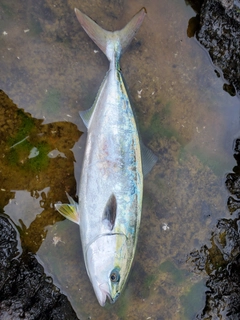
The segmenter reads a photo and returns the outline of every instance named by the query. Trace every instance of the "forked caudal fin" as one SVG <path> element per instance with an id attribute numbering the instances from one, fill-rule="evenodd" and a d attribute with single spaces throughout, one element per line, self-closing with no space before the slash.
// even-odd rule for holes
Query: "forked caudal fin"
<path id="1" fill-rule="evenodd" d="M 125 50 L 135 35 L 142 23 L 146 14 L 146 9 L 143 7 L 131 20 L 124 28 L 118 31 L 111 32 L 104 29 L 97 24 L 91 19 L 79 10 L 75 8 L 75 12 L 78 20 L 85 31 L 94 42 L 100 48 L 111 62 L 115 52 L 114 51 L 118 50 L 119 56 L 120 57 L 121 52 Z"/>

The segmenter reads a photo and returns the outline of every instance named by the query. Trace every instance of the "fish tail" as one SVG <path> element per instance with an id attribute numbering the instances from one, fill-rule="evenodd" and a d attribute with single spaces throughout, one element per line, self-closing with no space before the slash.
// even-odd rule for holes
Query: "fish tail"
<path id="1" fill-rule="evenodd" d="M 123 52 L 128 46 L 134 37 L 141 25 L 147 13 L 145 6 L 140 11 L 136 13 L 130 21 L 124 28 L 120 30 L 115 32 L 117 35 L 120 41 L 121 48 L 121 52 Z"/>
<path id="2" fill-rule="evenodd" d="M 75 8 L 75 12 L 78 20 L 85 31 L 89 36 L 95 43 L 103 52 L 107 57 L 109 61 L 112 61 L 115 57 L 116 50 L 119 54 L 119 59 L 121 53 L 125 50 L 133 38 L 140 27 L 142 23 L 147 12 L 144 6 L 131 20 L 123 29 L 117 31 L 111 32 L 104 29 L 97 24 L 91 19 L 86 15 L 79 10 Z"/>

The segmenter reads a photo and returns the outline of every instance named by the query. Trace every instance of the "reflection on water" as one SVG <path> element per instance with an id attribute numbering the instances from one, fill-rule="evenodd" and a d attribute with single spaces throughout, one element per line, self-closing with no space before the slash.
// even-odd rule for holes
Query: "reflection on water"
<path id="1" fill-rule="evenodd" d="M 235 164 L 232 155 L 232 142 L 239 132 L 239 100 L 230 96 L 222 90 L 223 82 L 217 77 L 206 53 L 195 40 L 187 35 L 188 21 L 195 15 L 190 6 L 186 6 L 185 1 L 118 1 L 106 6 L 106 1 L 91 2 L 59 1 L 52 3 L 48 1 L 16 3 L 12 0 L 0 2 L 1 15 L 0 26 L 0 63 L 1 73 L 0 86 L 18 106 L 14 105 L 2 91 L 0 96 L 1 172 L 0 205 L 19 228 L 23 250 L 34 252 L 54 281 L 69 298 L 80 319 L 193 319 L 204 306 L 205 285 L 206 273 L 193 272 L 189 262 L 189 252 L 199 252 L 206 247 L 214 251 L 217 240 L 211 234 L 220 219 L 233 219 L 227 208 L 228 192 L 225 188 L 224 177 Z M 76 5 L 104 27 L 112 30 L 122 27 L 143 6 L 147 6 L 148 14 L 139 32 L 127 52 L 123 55 L 121 63 L 123 75 L 126 81 L 143 139 L 159 157 L 160 161 L 146 179 L 144 189 L 143 213 L 135 262 L 125 290 L 116 304 L 102 308 L 98 305 L 87 276 L 82 258 L 78 226 L 66 221 L 53 209 L 53 203 L 59 201 L 66 202 L 65 190 L 74 196 L 79 177 L 74 178 L 74 157 L 76 161 L 75 169 L 81 166 L 82 148 L 79 129 L 84 130 L 78 115 L 79 110 L 87 109 L 92 105 L 98 89 L 108 67 L 107 61 L 81 29 L 72 10 Z M 200 265 L 205 270 L 205 264 L 200 261 Z"/>

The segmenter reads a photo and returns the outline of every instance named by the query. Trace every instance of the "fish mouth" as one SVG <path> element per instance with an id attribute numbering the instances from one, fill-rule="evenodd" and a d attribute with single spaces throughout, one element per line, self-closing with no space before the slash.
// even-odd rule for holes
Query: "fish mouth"
<path id="1" fill-rule="evenodd" d="M 112 298 L 111 296 L 110 302 L 111 304 L 115 303 L 118 298 L 119 298 L 120 294 L 121 293 L 116 293 L 118 294 L 114 297 L 116 298 Z"/>
<path id="2" fill-rule="evenodd" d="M 110 294 L 108 290 L 108 284 L 106 283 L 101 283 L 103 284 L 99 284 L 99 288 L 101 293 L 101 297 L 98 296 L 98 300 L 101 306 L 104 306 L 106 302 L 107 298 L 108 298 L 111 304 L 115 303 L 118 298 L 120 294 L 121 293 L 117 293 L 117 295 L 113 298 Z"/>
<path id="3" fill-rule="evenodd" d="M 110 301 L 110 303 L 112 299 L 110 294 L 108 290 L 108 286 L 107 283 L 103 283 L 98 285 L 99 289 L 99 293 L 101 294 L 97 294 L 97 297 L 100 305 L 103 306 L 105 305 L 107 298 L 107 296 Z"/>

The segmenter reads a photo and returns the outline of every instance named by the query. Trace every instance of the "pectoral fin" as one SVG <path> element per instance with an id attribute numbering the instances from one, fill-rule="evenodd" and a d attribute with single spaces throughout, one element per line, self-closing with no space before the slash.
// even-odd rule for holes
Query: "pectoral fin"
<path id="1" fill-rule="evenodd" d="M 71 204 L 65 204 L 59 203 L 54 205 L 56 209 L 61 214 L 66 218 L 75 223 L 79 224 L 80 221 L 79 216 L 78 204 L 66 193 L 67 196 L 70 203 Z"/>
<path id="2" fill-rule="evenodd" d="M 114 194 L 112 194 L 109 199 L 105 207 L 103 214 L 103 222 L 106 223 L 107 227 L 111 230 L 113 230 L 115 223 L 117 211 L 117 202 L 116 198 Z"/>

